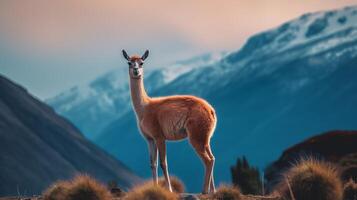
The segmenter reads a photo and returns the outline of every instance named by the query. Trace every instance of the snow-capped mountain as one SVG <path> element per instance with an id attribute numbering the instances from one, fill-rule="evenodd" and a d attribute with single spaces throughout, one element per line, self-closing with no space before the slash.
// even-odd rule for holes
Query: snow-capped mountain
<path id="1" fill-rule="evenodd" d="M 116 69 L 105 74 L 87 84 L 74 87 L 69 90 L 62 93 L 53 98 L 47 100 L 46 102 L 54 108 L 57 112 L 71 120 L 88 138 L 93 139 L 98 136 L 97 134 L 106 126 L 114 120 L 123 115 L 131 109 L 129 92 L 127 66 Z M 166 67 L 153 70 L 147 69 L 145 76 L 145 84 L 146 82 L 148 93 L 170 82 L 182 74 L 194 69 L 204 66 L 212 64 L 220 59 L 226 53 L 207 53 L 187 60 L 179 61 Z"/>
<path id="2" fill-rule="evenodd" d="M 356 42 L 357 34 L 357 12 L 356 7 L 347 7 L 341 10 L 305 14 L 298 18 L 273 29 L 252 36 L 243 47 L 236 52 L 232 53 L 220 61 L 218 65 L 209 66 L 205 69 L 201 69 L 195 70 L 183 79 L 176 80 L 171 83 L 173 89 L 181 88 L 187 93 L 185 85 L 181 86 L 183 82 L 190 82 L 195 81 L 194 88 L 190 87 L 193 92 L 200 90 L 200 82 L 207 88 L 207 81 L 210 87 L 218 88 L 223 87 L 227 84 L 244 77 L 245 71 L 259 69 L 254 76 L 269 74 L 279 67 L 276 63 L 283 63 L 288 62 L 294 59 L 312 56 L 324 53 L 327 53 L 322 59 L 336 61 L 342 56 L 348 53 L 353 57 L 357 54 L 356 47 L 352 44 Z M 290 87 L 294 88 L 299 85 L 303 85 L 307 80 L 296 80 Z M 334 69 L 320 68 L 318 72 L 320 74 L 329 73 Z M 342 48 L 337 52 L 325 52 L 335 48 Z M 312 62 L 320 62 L 317 60 L 309 60 Z"/>
<path id="3" fill-rule="evenodd" d="M 230 181 L 230 165 L 234 163 L 237 156 L 246 155 L 252 163 L 262 168 L 278 157 L 282 150 L 312 135 L 335 129 L 357 129 L 357 55 L 357 6 L 332 11 L 312 13 L 301 16 L 278 27 L 252 36 L 241 49 L 230 54 L 214 64 L 192 70 L 180 76 L 161 87 L 148 92 L 153 96 L 159 96 L 177 94 L 194 94 L 205 98 L 215 107 L 218 117 L 217 129 L 212 140 L 213 150 L 216 157 L 216 163 L 215 172 L 217 181 Z M 122 160 L 138 173 L 145 176 L 150 176 L 149 164 L 142 164 L 148 161 L 147 147 L 137 130 L 135 118 L 131 111 L 106 126 L 95 142 Z M 201 163 L 187 142 L 182 143 L 173 143 L 168 145 L 168 163 L 170 171 L 184 180 L 189 190 L 200 191 L 202 179 L 193 179 L 202 168 Z M 131 148 L 131 155 L 126 154 L 129 142 L 135 148 Z M 122 145 L 117 145 L 120 140 Z"/>

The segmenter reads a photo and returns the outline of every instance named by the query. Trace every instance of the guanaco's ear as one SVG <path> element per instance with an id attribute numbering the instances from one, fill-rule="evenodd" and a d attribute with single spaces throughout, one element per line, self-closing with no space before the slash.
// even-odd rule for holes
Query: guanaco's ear
<path id="1" fill-rule="evenodd" d="M 149 50 L 146 50 L 142 57 L 140 58 L 143 60 L 145 60 L 149 55 Z"/>
<path id="2" fill-rule="evenodd" d="M 123 55 L 126 60 L 130 61 L 130 57 L 128 55 L 125 50 L 122 50 Z"/>

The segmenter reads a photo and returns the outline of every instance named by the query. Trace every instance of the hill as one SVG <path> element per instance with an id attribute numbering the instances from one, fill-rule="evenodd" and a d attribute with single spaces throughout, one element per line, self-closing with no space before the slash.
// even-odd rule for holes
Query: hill
<path id="1" fill-rule="evenodd" d="M 302 158 L 311 157 L 330 162 L 334 163 L 341 167 L 342 173 L 345 169 L 349 169 L 349 174 L 343 173 L 343 179 L 348 180 L 349 178 L 353 178 L 357 180 L 356 172 L 357 170 L 357 161 L 356 157 L 357 153 L 357 131 L 331 131 L 326 133 L 312 137 L 291 147 L 284 151 L 278 160 L 274 162 L 267 168 L 265 172 L 266 178 L 269 184 L 272 185 L 279 179 L 280 174 L 289 168 L 294 163 L 295 163 Z"/>
<path id="2" fill-rule="evenodd" d="M 59 179 L 67 179 L 78 173 L 86 173 L 95 177 L 104 182 L 111 180 L 116 180 L 121 187 L 126 188 L 141 180 L 136 175 L 123 164 L 86 139 L 70 122 L 55 113 L 52 108 L 41 102 L 31 95 L 25 89 L 0 75 L 0 173 L 0 196 L 23 194 L 38 194 L 50 184 Z"/>

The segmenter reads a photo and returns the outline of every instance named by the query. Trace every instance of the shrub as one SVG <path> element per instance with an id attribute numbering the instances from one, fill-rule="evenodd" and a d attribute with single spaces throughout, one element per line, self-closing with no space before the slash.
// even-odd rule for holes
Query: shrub
<path id="1" fill-rule="evenodd" d="M 79 175 L 74 178 L 71 182 L 65 197 L 66 200 L 111 200 L 111 196 L 109 192 L 104 185 L 101 184 L 97 182 L 97 181 L 86 175 Z"/>
<path id="2" fill-rule="evenodd" d="M 43 194 L 43 199 L 46 200 L 65 200 L 65 196 L 68 191 L 69 186 L 69 182 L 60 181 L 53 184 L 47 189 L 46 190 Z"/>
<path id="3" fill-rule="evenodd" d="M 165 188 L 159 185 L 156 185 L 151 182 L 148 182 L 144 184 L 134 188 L 130 191 L 128 193 L 124 198 L 124 200 L 177 200 L 179 196 L 175 193 L 171 192 Z"/>
<path id="4" fill-rule="evenodd" d="M 232 183 L 236 186 L 240 188 L 242 193 L 245 194 L 260 194 L 261 192 L 262 183 L 260 178 L 260 174 L 258 169 L 254 167 L 250 166 L 246 158 L 243 156 L 244 157 L 240 159 L 237 159 L 237 161 L 236 165 L 231 167 L 231 169 Z"/>
<path id="5" fill-rule="evenodd" d="M 357 183 L 355 183 L 352 179 L 344 185 L 344 187 L 343 200 L 357 200 Z"/>
<path id="6" fill-rule="evenodd" d="M 241 200 L 242 198 L 240 190 L 236 187 L 229 186 L 223 185 L 217 189 L 216 193 L 213 194 L 212 199 L 217 200 Z"/>
<path id="7" fill-rule="evenodd" d="M 185 187 L 181 180 L 180 181 L 177 177 L 173 176 L 170 176 L 171 185 L 173 190 L 173 192 L 179 193 L 183 193 L 185 191 Z M 159 180 L 159 185 L 163 187 L 166 187 L 166 182 L 164 178 L 165 177 L 161 177 Z"/>
<path id="8" fill-rule="evenodd" d="M 296 200 L 342 200 L 342 184 L 340 180 L 336 169 L 329 164 L 311 159 L 306 159 L 301 161 L 284 174 L 284 180 L 279 184 L 278 189 L 283 199 L 291 199 L 291 192 Z"/>

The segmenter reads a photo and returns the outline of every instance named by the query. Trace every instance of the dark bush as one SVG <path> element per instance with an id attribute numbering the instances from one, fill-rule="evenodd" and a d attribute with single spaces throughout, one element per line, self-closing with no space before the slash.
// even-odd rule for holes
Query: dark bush
<path id="1" fill-rule="evenodd" d="M 260 178 L 260 174 L 258 169 L 254 167 L 250 166 L 246 158 L 245 157 L 237 159 L 236 165 L 231 167 L 231 173 L 233 185 L 234 185 L 240 188 L 241 192 L 244 194 L 261 194 L 262 190 L 262 183 Z"/>

